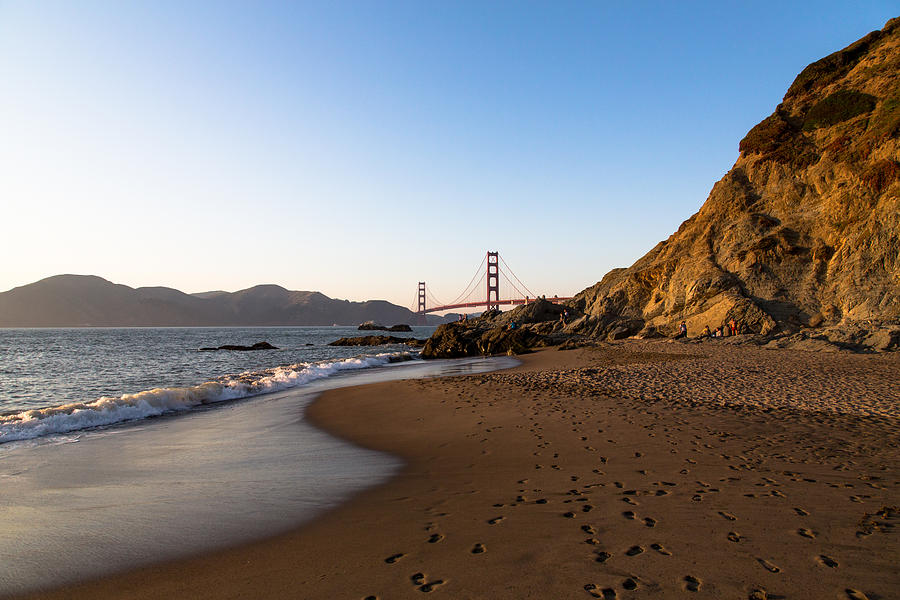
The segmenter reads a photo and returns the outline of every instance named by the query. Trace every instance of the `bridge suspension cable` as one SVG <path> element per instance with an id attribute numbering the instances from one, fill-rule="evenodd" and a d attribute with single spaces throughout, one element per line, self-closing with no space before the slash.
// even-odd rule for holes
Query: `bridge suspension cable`
<path id="1" fill-rule="evenodd" d="M 500 255 L 500 260 L 502 264 L 513 278 L 524 288 L 526 292 L 528 292 L 527 296 L 532 298 L 537 296 L 527 288 L 524 284 L 515 274 L 505 261 L 503 259 Z M 524 294 L 520 291 L 520 295 L 526 296 L 526 294 Z"/>
<path id="2" fill-rule="evenodd" d="M 515 285 L 511 279 L 507 276 L 505 271 L 501 270 L 500 273 L 506 283 L 511 287 L 518 293 L 519 297 L 523 298 L 527 296 L 533 298 L 534 296 L 527 295 Z"/>
<path id="3" fill-rule="evenodd" d="M 485 256 L 476 270 L 475 274 L 459 296 L 448 304 L 455 304 L 459 303 L 463 300 L 469 298 L 476 288 L 472 286 L 481 279 L 482 271 L 485 266 L 486 256 Z"/>
<path id="4" fill-rule="evenodd" d="M 436 312 L 459 308 L 471 308 L 485 306 L 489 308 L 505 305 L 519 305 L 528 303 L 530 299 L 535 299 L 539 297 L 525 285 L 512 270 L 498 252 L 488 252 L 483 258 L 475 274 L 457 298 L 450 303 L 441 302 L 420 282 L 420 295 L 417 299 L 418 305 L 417 312 Z M 501 279 L 511 292 L 506 298 L 500 296 L 500 283 Z M 485 281 L 487 285 L 487 295 L 473 298 L 480 288 L 483 294 Z M 562 302 L 571 298 L 554 296 L 550 302 Z M 432 304 L 426 309 L 425 298 Z"/>
<path id="5" fill-rule="evenodd" d="M 433 306 L 437 306 L 446 305 L 438 299 L 426 288 L 426 297 L 429 301 L 433 303 Z"/>

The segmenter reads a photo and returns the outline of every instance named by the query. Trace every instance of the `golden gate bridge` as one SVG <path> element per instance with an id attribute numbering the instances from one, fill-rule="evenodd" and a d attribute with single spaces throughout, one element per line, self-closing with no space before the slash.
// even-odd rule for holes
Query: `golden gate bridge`
<path id="1" fill-rule="evenodd" d="M 460 295 L 450 303 L 441 302 L 430 293 L 424 281 L 418 282 L 417 305 L 416 313 L 420 316 L 420 321 L 425 323 L 425 314 L 463 308 L 484 307 L 488 310 L 511 305 L 523 305 L 535 300 L 539 297 L 526 287 L 497 252 L 488 251 L 469 283 Z M 501 299 L 500 289 L 501 278 L 517 295 Z M 556 296 L 551 297 L 541 297 L 555 304 L 572 298 Z M 484 300 L 479 296 L 475 300 L 474 296 L 479 293 L 478 289 L 485 290 Z"/>

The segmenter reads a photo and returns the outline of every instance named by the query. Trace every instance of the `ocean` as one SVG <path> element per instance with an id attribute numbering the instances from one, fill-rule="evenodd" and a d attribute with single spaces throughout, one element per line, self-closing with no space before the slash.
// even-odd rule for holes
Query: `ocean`
<path id="1" fill-rule="evenodd" d="M 266 327 L 262 328 L 102 328 L 0 329 L 0 444 L 195 409 L 217 403 L 295 387 L 348 370 L 377 366 L 412 355 L 405 345 L 368 348 L 327 346 L 329 342 L 345 336 L 363 335 L 354 327 Z M 200 348 L 230 344 L 247 345 L 266 340 L 279 350 L 200 352 Z M 391 333 L 397 337 L 429 337 L 435 327 L 416 327 L 412 333 Z"/>
<path id="2" fill-rule="evenodd" d="M 403 467 L 397 458 L 358 447 L 319 431 L 304 421 L 304 408 L 325 389 L 372 381 L 488 371 L 516 364 L 507 358 L 424 361 L 405 345 L 373 347 L 328 347 L 337 338 L 361 334 L 353 327 L 271 327 L 263 328 L 116 328 L 0 329 L 0 595 L 45 588 L 163 560 L 168 560 L 273 535 L 304 523 L 368 487 L 384 481 Z M 266 340 L 278 350 L 200 352 L 200 348 L 229 344 L 248 345 Z M 428 337 L 434 327 L 413 327 L 413 332 L 394 336 Z"/>

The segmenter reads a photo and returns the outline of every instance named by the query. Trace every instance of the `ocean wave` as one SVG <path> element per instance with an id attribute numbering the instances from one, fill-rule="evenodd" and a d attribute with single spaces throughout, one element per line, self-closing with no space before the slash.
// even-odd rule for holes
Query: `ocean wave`
<path id="1" fill-rule="evenodd" d="M 34 409 L 0 416 L 0 444 L 31 439 L 131 421 L 172 413 L 187 411 L 204 405 L 245 398 L 296 387 L 349 370 L 369 368 L 412 359 L 408 353 L 384 353 L 378 355 L 315 363 L 302 363 L 224 377 L 190 387 L 158 388 L 118 397 L 102 397 L 93 401 L 72 403 L 41 409 Z"/>

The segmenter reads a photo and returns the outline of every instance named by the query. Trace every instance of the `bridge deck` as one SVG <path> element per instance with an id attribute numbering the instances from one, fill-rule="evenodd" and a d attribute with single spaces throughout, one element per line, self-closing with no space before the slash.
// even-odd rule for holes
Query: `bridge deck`
<path id="1" fill-rule="evenodd" d="M 445 305 L 436 307 L 432 307 L 425 309 L 425 313 L 437 312 L 461 308 L 471 308 L 492 305 L 523 305 L 537 300 L 533 298 L 523 298 L 521 299 L 508 299 L 492 301 L 491 302 L 485 301 L 471 302 L 456 304 Z M 557 303 L 572 299 L 570 297 L 563 297 L 553 296 L 555 297 L 542 298 L 550 302 Z"/>

